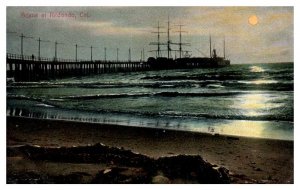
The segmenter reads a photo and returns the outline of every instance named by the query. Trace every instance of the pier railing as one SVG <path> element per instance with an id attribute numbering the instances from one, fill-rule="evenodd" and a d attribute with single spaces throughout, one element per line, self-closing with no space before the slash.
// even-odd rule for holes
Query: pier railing
<path id="1" fill-rule="evenodd" d="M 70 59 L 54 58 L 40 57 L 27 55 L 23 55 L 17 54 L 7 53 L 7 59 L 21 60 L 30 61 L 35 61 L 52 62 L 76 62 L 76 60 Z M 88 60 L 77 60 L 77 62 L 86 61 Z"/>
<path id="2" fill-rule="evenodd" d="M 56 62 L 73 63 L 78 62 L 78 63 L 82 62 L 87 63 L 85 62 L 109 63 L 113 63 L 115 64 L 122 63 L 120 64 L 132 62 L 133 63 L 139 63 L 143 61 L 130 61 L 118 60 L 120 61 L 115 60 L 111 60 L 107 61 L 103 60 L 92 60 L 77 59 L 77 62 L 75 59 L 71 59 L 53 58 L 41 57 L 26 55 L 15 54 L 11 53 L 7 53 L 7 59 L 15 60 L 32 61 L 52 62 Z"/>

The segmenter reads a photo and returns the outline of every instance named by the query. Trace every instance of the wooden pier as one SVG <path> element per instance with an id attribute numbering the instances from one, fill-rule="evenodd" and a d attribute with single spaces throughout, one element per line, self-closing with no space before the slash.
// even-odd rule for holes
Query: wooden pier
<path id="1" fill-rule="evenodd" d="M 14 78 L 15 81 L 35 81 L 51 79 L 70 77 L 74 76 L 95 75 L 105 73 L 125 72 L 146 71 L 151 69 L 149 64 L 147 62 L 135 61 L 103 61 L 99 60 L 91 61 L 81 60 L 55 59 L 43 58 L 39 58 L 32 56 L 23 56 L 16 54 L 12 54 L 8 53 L 6 61 L 7 67 L 7 78 Z"/>

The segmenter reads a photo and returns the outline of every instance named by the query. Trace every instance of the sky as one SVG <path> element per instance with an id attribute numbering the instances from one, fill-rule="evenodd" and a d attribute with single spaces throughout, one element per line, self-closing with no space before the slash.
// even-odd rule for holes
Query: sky
<path id="1" fill-rule="evenodd" d="M 219 56 L 223 56 L 223 38 L 226 42 L 226 58 L 230 59 L 232 63 L 260 63 L 283 62 L 294 62 L 294 12 L 293 7 L 199 7 L 193 7 L 7 7 L 7 16 L 6 20 L 7 32 L 7 53 L 21 54 L 21 34 L 32 38 L 23 38 L 24 55 L 38 55 L 38 38 L 47 42 L 41 42 L 41 57 L 54 58 L 55 41 L 62 43 L 57 46 L 57 58 L 75 59 L 75 44 L 78 44 L 78 59 L 90 60 L 91 48 L 93 45 L 93 60 L 104 60 L 104 52 L 106 47 L 106 60 L 117 60 L 117 47 L 119 51 L 119 60 L 128 60 L 128 49 L 131 48 L 131 60 L 140 60 L 142 48 L 145 50 L 145 57 L 156 56 L 151 50 L 158 48 L 149 44 L 157 41 L 156 27 L 159 21 L 162 32 L 167 32 L 168 16 L 170 21 L 170 40 L 175 43 L 179 43 L 179 25 L 183 25 L 182 41 L 191 45 L 183 47 L 192 57 L 209 56 L 209 35 L 212 39 L 212 47 L 216 49 Z M 161 33 L 161 42 L 167 42 L 167 33 Z M 252 16 L 256 16 L 257 22 L 251 24 L 248 19 Z M 51 17 L 51 15 L 66 14 L 69 17 Z M 177 45 L 171 45 L 172 50 L 179 49 Z M 172 58 L 180 56 L 172 51 Z M 167 56 L 165 51 L 162 56 Z M 160 49 L 166 49 L 165 45 Z"/>

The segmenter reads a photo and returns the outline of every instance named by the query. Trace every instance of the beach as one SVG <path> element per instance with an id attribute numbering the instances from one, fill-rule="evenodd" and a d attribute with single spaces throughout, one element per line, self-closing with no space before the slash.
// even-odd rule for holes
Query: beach
<path id="1" fill-rule="evenodd" d="M 13 149 L 26 145 L 34 147 L 52 148 L 65 147 L 86 147 L 101 143 L 104 146 L 117 148 L 137 154 L 143 158 L 155 160 L 166 157 L 175 157 L 179 155 L 194 156 L 201 156 L 205 162 L 209 163 L 213 167 L 222 167 L 227 173 L 230 178 L 229 183 L 294 183 L 294 157 L 293 153 L 294 145 L 293 141 L 242 137 L 213 134 L 150 128 L 115 125 L 69 121 L 40 119 L 7 116 L 7 148 L 9 149 L 7 157 L 7 171 L 8 183 L 13 183 L 18 182 L 16 178 L 24 172 L 43 173 L 43 175 L 60 176 L 66 176 L 75 172 L 77 175 L 81 174 L 81 183 L 89 183 L 89 176 L 99 176 L 99 171 L 103 171 L 103 173 L 114 171 L 111 167 L 112 165 L 105 162 L 81 163 L 80 162 L 72 163 L 63 160 L 55 161 L 47 159 L 37 161 L 26 158 L 26 154 L 19 154 Z M 198 183 L 188 178 L 177 178 L 172 179 L 163 175 L 156 174 L 149 183 Z M 126 171 L 132 174 L 144 173 L 139 169 L 134 167 L 129 169 L 127 167 Z M 118 167 L 118 162 L 115 163 L 113 167 Z M 65 182 L 74 183 L 74 181 L 63 181 Z M 106 181 L 99 181 L 103 183 L 110 183 Z M 141 183 L 141 181 L 136 181 L 136 183 Z M 123 153 L 119 154 L 122 158 Z"/>

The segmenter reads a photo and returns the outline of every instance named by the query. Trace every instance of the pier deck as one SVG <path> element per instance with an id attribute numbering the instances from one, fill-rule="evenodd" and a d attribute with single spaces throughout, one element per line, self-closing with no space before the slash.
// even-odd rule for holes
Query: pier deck
<path id="1" fill-rule="evenodd" d="M 75 76 L 82 76 L 86 75 L 108 73 L 121 72 L 125 72 L 146 71 L 151 69 L 149 64 L 147 62 L 135 61 L 113 61 L 91 60 L 90 61 L 84 60 L 58 59 L 43 58 L 39 58 L 32 56 L 23 56 L 16 54 L 12 54 L 8 53 L 6 61 L 7 67 L 7 78 L 14 78 L 15 81 L 35 81 L 51 79 L 68 77 Z"/>

